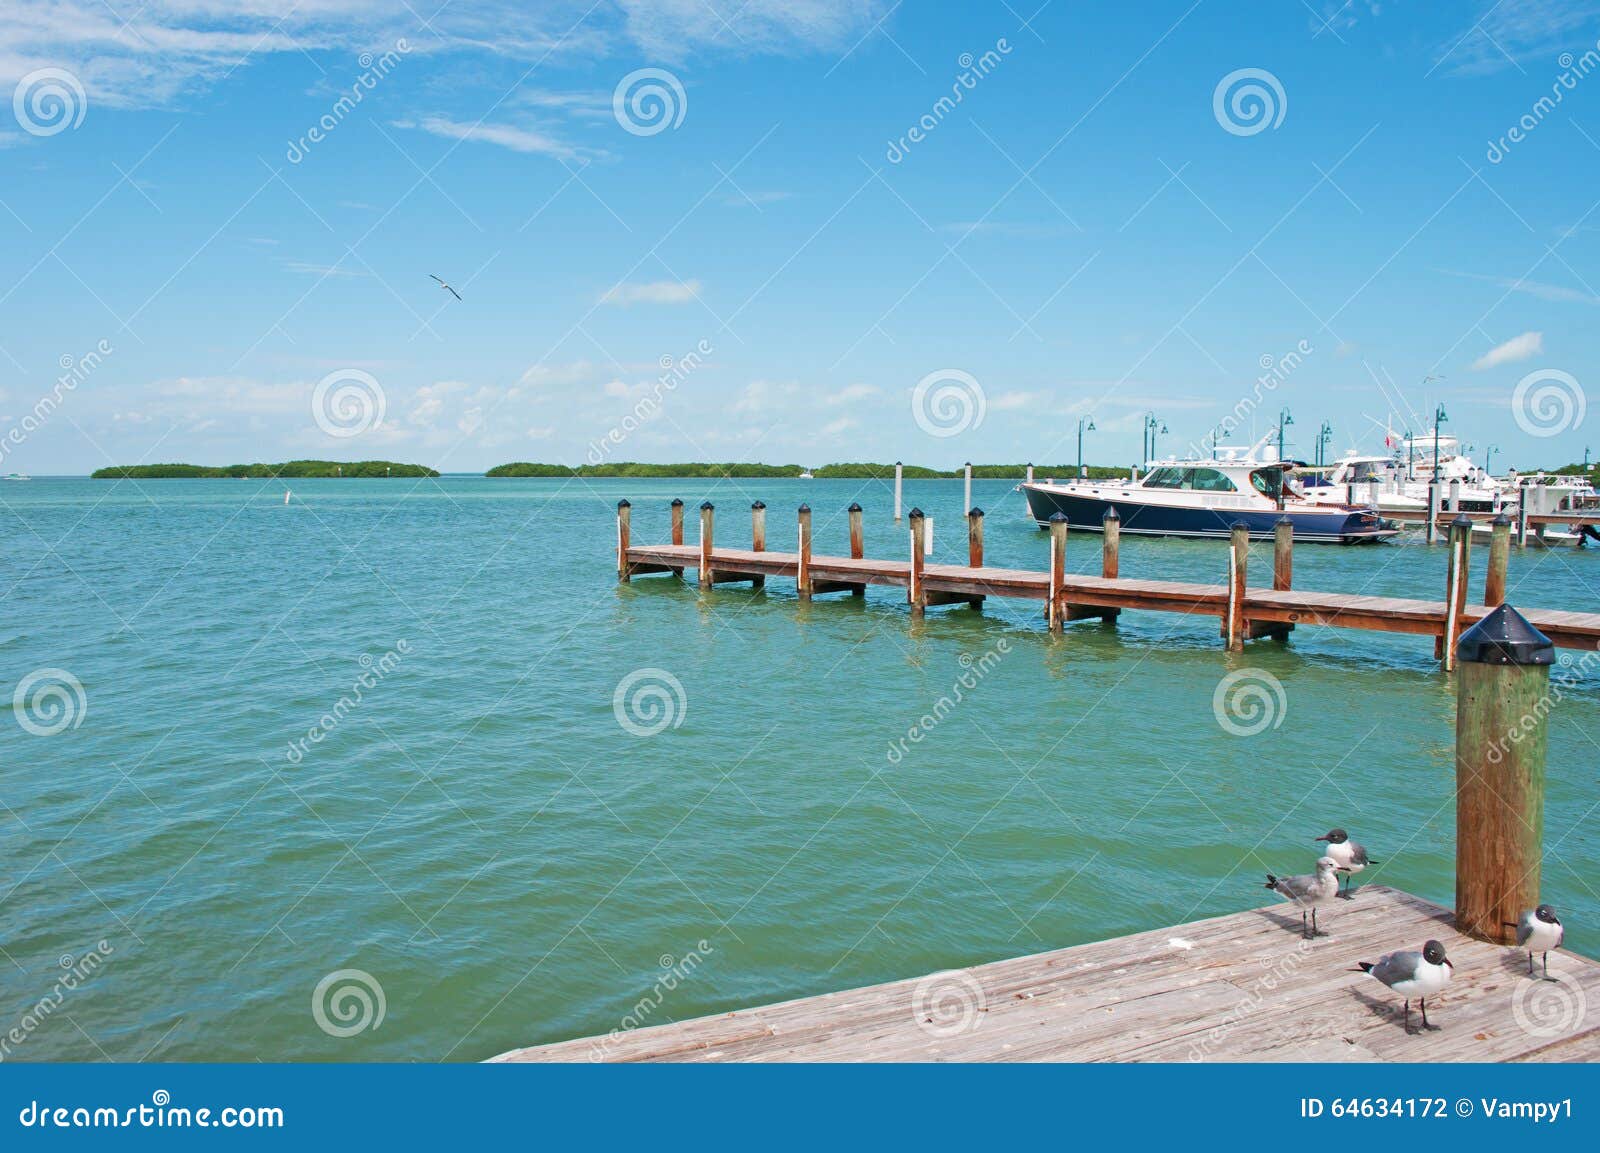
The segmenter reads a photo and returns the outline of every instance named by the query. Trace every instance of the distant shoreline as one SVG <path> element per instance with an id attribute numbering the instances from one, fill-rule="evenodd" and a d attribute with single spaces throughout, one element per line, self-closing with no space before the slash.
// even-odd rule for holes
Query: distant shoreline
<path id="1" fill-rule="evenodd" d="M 544 463 L 516 462 L 490 468 L 485 474 L 489 478 L 583 478 L 798 479 L 808 471 L 802 466 L 740 463 L 705 463 L 657 464 L 622 462 L 577 467 Z M 893 479 L 896 465 L 892 463 L 841 463 L 825 465 L 809 471 L 814 479 Z M 1022 464 L 973 464 L 973 479 L 1023 480 L 1029 466 Z M 901 467 L 905 480 L 956 479 L 964 477 L 964 469 L 942 470 L 907 464 Z M 1076 465 L 1033 466 L 1037 477 L 1071 477 L 1077 473 Z M 1105 479 L 1127 476 L 1129 469 L 1086 465 L 1091 479 Z"/>
<path id="2" fill-rule="evenodd" d="M 342 462 L 315 460 L 299 460 L 275 464 L 261 463 L 208 466 L 176 463 L 105 467 L 94 471 L 90 479 L 213 479 L 338 478 L 360 479 L 375 478 L 418 478 L 439 477 L 438 471 L 422 465 L 387 461 Z"/>

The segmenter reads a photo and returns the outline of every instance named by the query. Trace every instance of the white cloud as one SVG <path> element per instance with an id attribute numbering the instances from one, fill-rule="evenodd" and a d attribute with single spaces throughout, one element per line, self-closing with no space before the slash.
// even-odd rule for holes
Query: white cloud
<path id="1" fill-rule="evenodd" d="M 1491 349 L 1472 364 L 1472 368 L 1479 371 L 1528 359 L 1543 352 L 1542 333 L 1530 330 Z"/>
<path id="2" fill-rule="evenodd" d="M 1445 274 L 1464 279 L 1476 280 L 1497 285 L 1511 292 L 1517 292 L 1554 302 L 1571 303 L 1600 304 L 1600 297 L 1588 292 L 1519 277 L 1509 278 L 1442 269 Z"/>
<path id="3" fill-rule="evenodd" d="M 667 281 L 624 283 L 613 286 L 600 296 L 598 303 L 606 304 L 627 305 L 636 303 L 669 304 L 686 303 L 696 298 L 700 291 L 700 281 L 690 280 L 685 282 Z"/>
<path id="4" fill-rule="evenodd" d="M 823 396 L 822 401 L 825 405 L 832 406 L 854 403 L 880 394 L 881 390 L 875 386 L 863 383 L 849 385 L 839 391 Z"/>
<path id="5" fill-rule="evenodd" d="M 395 127 L 417 129 L 449 139 L 493 144 L 521 153 L 545 155 L 560 159 L 576 157 L 579 150 L 542 130 L 504 124 L 470 123 L 453 120 L 445 116 L 431 115 L 416 121 L 403 120 L 394 122 Z"/>

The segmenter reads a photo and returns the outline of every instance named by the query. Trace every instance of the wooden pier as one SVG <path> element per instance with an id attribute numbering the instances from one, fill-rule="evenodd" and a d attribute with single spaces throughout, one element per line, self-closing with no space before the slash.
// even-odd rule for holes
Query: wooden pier
<path id="1" fill-rule="evenodd" d="M 1460 935 L 1447 910 L 1397 890 L 1370 885 L 1325 911 L 1324 937 L 1302 940 L 1299 916 L 1282 904 L 1091 944 L 624 1033 L 520 1049 L 495 1058 L 502 1062 L 971 1061 L 1475 1061 L 1600 1061 L 1600 963 L 1563 951 L 1551 955 L 1551 984 L 1528 980 L 1524 952 Z M 1427 1006 L 1435 1030 L 1421 1031 L 1414 1004 L 1411 1033 L 1402 1028 L 1400 998 L 1354 967 L 1398 948 L 1418 949 L 1428 938 L 1442 941 L 1455 968 L 1451 986 Z M 1568 1028 L 1558 1030 L 1560 1005 L 1570 1005 Z M 1541 1014 L 1534 998 L 1552 997 Z"/>
<path id="2" fill-rule="evenodd" d="M 1095 540 L 1101 559 L 1101 576 L 1066 573 L 1068 526 L 1059 516 L 1050 526 L 1049 568 L 1043 571 L 991 567 L 984 563 L 982 509 L 968 514 L 968 564 L 928 564 L 925 557 L 925 518 L 919 509 L 910 510 L 906 560 L 869 559 L 863 556 L 860 506 L 850 508 L 850 557 L 813 554 L 810 507 L 799 507 L 799 552 L 775 552 L 766 550 L 766 506 L 758 501 L 752 511 L 752 548 L 724 548 L 715 544 L 715 509 L 709 502 L 701 506 L 699 541 L 685 545 L 681 502 L 674 502 L 670 544 L 634 545 L 631 539 L 631 504 L 623 500 L 618 507 L 618 574 L 623 582 L 642 574 L 696 571 L 701 588 L 734 582 L 763 586 L 769 576 L 794 581 L 801 600 L 836 591 L 860 595 L 868 585 L 903 588 L 914 617 L 933 605 L 980 605 L 990 596 L 1044 601 L 1047 627 L 1058 632 L 1065 623 L 1085 619 L 1113 619 L 1124 609 L 1216 617 L 1228 649 L 1240 651 L 1248 638 L 1285 637 L 1298 623 L 1434 637 L 1436 657 L 1451 669 L 1455 639 L 1503 600 L 1511 525 L 1504 517 L 1495 526 L 1483 599 L 1472 597 L 1467 580 L 1472 541 L 1471 520 L 1463 514 L 1450 521 L 1443 600 L 1435 601 L 1293 589 L 1292 580 L 1293 529 L 1286 519 L 1277 526 L 1271 582 L 1252 587 L 1247 578 L 1248 536 L 1242 525 L 1234 528 L 1223 582 L 1216 585 L 1128 578 L 1119 571 L 1120 524 L 1113 509 Z M 1559 647 L 1600 649 L 1600 614 L 1528 609 L 1524 616 Z"/>

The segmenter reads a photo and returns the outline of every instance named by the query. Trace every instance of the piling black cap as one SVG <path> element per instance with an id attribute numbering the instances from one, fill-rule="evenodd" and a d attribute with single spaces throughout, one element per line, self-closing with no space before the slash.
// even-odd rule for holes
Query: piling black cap
<path id="1" fill-rule="evenodd" d="M 1491 523 L 1495 526 L 1509 526 L 1512 522 L 1511 518 L 1508 513 L 1502 511 L 1496 515 Z"/>
<path id="2" fill-rule="evenodd" d="M 760 500 L 756 500 L 751 504 L 752 510 L 763 510 L 767 507 L 764 502 Z"/>
<path id="3" fill-rule="evenodd" d="M 980 507 L 974 506 L 968 513 L 969 518 L 974 517 L 981 518 L 986 515 L 984 511 Z"/>
<path id="4" fill-rule="evenodd" d="M 670 503 L 671 507 L 678 508 L 682 507 L 685 504 L 681 498 L 674 498 Z"/>
<path id="5" fill-rule="evenodd" d="M 1240 519 L 1239 521 L 1232 522 L 1231 528 L 1235 530 L 1240 529 L 1244 529 L 1248 532 L 1248 524 Z"/>
<path id="6" fill-rule="evenodd" d="M 1554 660 L 1554 644 L 1509 604 L 1501 604 L 1460 637 L 1457 648 L 1458 659 L 1463 662 L 1523 666 L 1551 665 Z"/>
<path id="7" fill-rule="evenodd" d="M 1282 525 L 1287 524 L 1292 527 L 1293 521 L 1291 517 L 1284 515 L 1277 520 L 1276 525 Z"/>
<path id="8" fill-rule="evenodd" d="M 1115 507 L 1108 507 L 1102 518 L 1103 521 L 1120 521 L 1120 515 Z"/>
<path id="9" fill-rule="evenodd" d="M 620 509 L 627 508 L 631 508 L 631 502 L 625 498 L 619 500 L 617 507 Z"/>
<path id="10" fill-rule="evenodd" d="M 803 502 L 799 507 L 798 511 L 801 513 L 810 513 L 811 511 L 809 504 Z"/>
<path id="11" fill-rule="evenodd" d="M 1472 523 L 1471 518 L 1464 513 L 1460 513 L 1451 522 L 1451 528 L 1464 528 L 1470 530 Z"/>
<path id="12" fill-rule="evenodd" d="M 703 511 L 709 511 L 714 510 L 714 505 L 708 500 L 703 502 L 700 508 Z"/>
<path id="13" fill-rule="evenodd" d="M 1066 523 L 1068 519 L 1062 512 L 1055 512 L 1049 519 L 1051 524 L 1060 523 Z"/>
<path id="14" fill-rule="evenodd" d="M 924 519 L 924 514 L 920 508 L 913 507 L 910 511 L 908 515 L 910 519 Z"/>
<path id="15" fill-rule="evenodd" d="M 858 503 L 853 502 L 848 508 L 846 512 L 854 513 L 862 511 L 862 506 Z"/>

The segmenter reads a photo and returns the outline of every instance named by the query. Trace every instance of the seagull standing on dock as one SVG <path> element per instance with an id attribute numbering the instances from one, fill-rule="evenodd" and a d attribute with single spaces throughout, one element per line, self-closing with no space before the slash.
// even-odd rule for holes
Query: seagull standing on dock
<path id="1" fill-rule="evenodd" d="M 1356 971 L 1366 972 L 1405 998 L 1403 1026 L 1409 1033 L 1409 1001 L 1414 997 L 1420 1000 L 1423 1029 L 1433 1029 L 1426 1017 L 1426 997 L 1441 992 L 1453 976 L 1453 965 L 1446 956 L 1444 946 L 1436 940 L 1428 940 L 1421 951 L 1404 951 L 1383 955 L 1376 963 L 1360 962 Z"/>
<path id="2" fill-rule="evenodd" d="M 1340 896 L 1350 899 L 1349 883 L 1354 874 L 1364 870 L 1367 865 L 1380 863 L 1369 858 L 1365 847 L 1350 840 L 1347 832 L 1341 828 L 1335 828 L 1328 833 L 1313 840 L 1327 843 L 1326 856 L 1334 860 L 1346 883 Z"/>
<path id="3" fill-rule="evenodd" d="M 1524 911 L 1515 924 L 1507 923 L 1507 927 L 1515 928 L 1517 946 L 1528 950 L 1528 971 L 1530 976 L 1534 973 L 1533 952 L 1542 952 L 1544 977 L 1548 979 L 1548 951 L 1560 947 L 1564 939 L 1564 928 L 1551 905 L 1542 904 L 1535 909 Z"/>
<path id="4" fill-rule="evenodd" d="M 1317 861 L 1315 874 L 1281 877 L 1268 873 L 1265 887 L 1297 904 L 1302 909 L 1302 934 L 1308 938 L 1322 935 L 1316 926 L 1316 908 L 1336 898 L 1340 889 L 1336 874 L 1339 865 L 1332 857 L 1324 856 Z M 1306 919 L 1308 910 L 1310 914 L 1310 926 L 1308 932 Z"/>
<path id="5" fill-rule="evenodd" d="M 456 290 L 446 282 L 434 274 L 429 274 L 443 289 L 449 291 L 459 302 L 463 299 Z"/>

